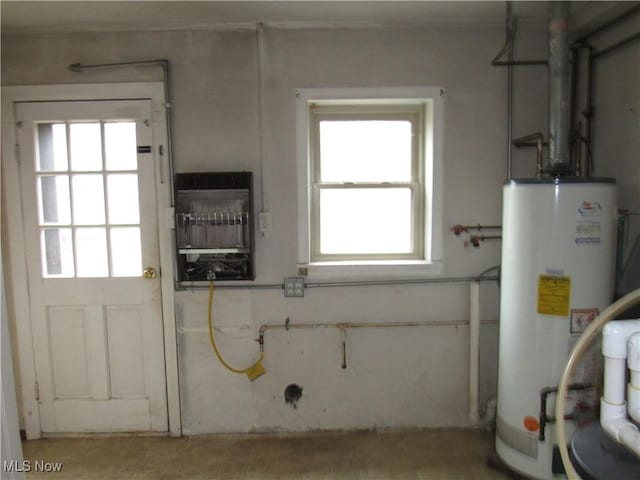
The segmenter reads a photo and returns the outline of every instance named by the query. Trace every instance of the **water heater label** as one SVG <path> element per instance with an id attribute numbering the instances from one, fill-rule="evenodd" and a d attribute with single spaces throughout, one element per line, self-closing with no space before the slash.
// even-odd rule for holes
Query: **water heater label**
<path id="1" fill-rule="evenodd" d="M 600 216 L 602 212 L 602 208 L 601 204 L 597 202 L 587 201 L 583 201 L 578 208 L 578 212 L 581 217 L 593 217 Z"/>
<path id="2" fill-rule="evenodd" d="M 569 311 L 570 300 L 571 280 L 569 276 L 539 275 L 538 286 L 538 294 L 537 311 L 539 314 L 559 316 L 569 316 Z"/>
<path id="3" fill-rule="evenodd" d="M 594 220 L 579 220 L 576 225 L 576 234 L 575 241 L 576 245 L 597 245 L 601 244 L 601 222 Z"/>
<path id="4" fill-rule="evenodd" d="M 595 308 L 588 309 L 571 309 L 571 320 L 570 333 L 579 335 L 584 332 L 587 328 L 599 314 L 599 309 Z"/>

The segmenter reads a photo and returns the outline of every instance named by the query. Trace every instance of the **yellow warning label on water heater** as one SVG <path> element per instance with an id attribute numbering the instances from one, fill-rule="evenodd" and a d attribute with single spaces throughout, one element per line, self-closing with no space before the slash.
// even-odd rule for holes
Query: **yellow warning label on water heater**
<path id="1" fill-rule="evenodd" d="M 560 316 L 569 316 L 571 277 L 564 276 L 540 275 L 538 283 L 538 293 L 537 312 L 540 314 Z"/>

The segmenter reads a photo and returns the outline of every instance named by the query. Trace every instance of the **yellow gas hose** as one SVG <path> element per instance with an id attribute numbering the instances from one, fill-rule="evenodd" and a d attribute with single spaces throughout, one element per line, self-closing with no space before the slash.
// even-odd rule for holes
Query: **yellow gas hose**
<path id="1" fill-rule="evenodd" d="M 211 345 L 220 363 L 228 370 L 237 374 L 246 374 L 249 379 L 253 381 L 266 372 L 262 364 L 264 354 L 261 352 L 258 360 L 251 366 L 245 369 L 236 369 L 229 365 L 224 359 L 220 353 L 215 341 L 212 317 L 212 310 L 214 290 L 214 283 L 210 281 L 208 309 L 208 318 L 209 334 Z"/>

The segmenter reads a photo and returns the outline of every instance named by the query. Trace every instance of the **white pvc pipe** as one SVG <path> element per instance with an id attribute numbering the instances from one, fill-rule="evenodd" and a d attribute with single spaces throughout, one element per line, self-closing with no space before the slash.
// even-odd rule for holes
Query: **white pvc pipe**
<path id="1" fill-rule="evenodd" d="M 469 345 L 469 412 L 470 422 L 474 425 L 478 424 L 479 420 L 479 354 L 480 332 L 480 299 L 479 292 L 480 282 L 470 282 L 470 296 Z"/>
<path id="2" fill-rule="evenodd" d="M 638 321 L 639 331 L 631 335 L 628 341 L 627 350 L 627 354 L 628 366 L 632 373 L 640 373 L 640 321 Z M 635 385 L 640 387 L 640 383 Z"/>
<path id="3" fill-rule="evenodd" d="M 614 405 L 602 400 L 601 403 L 601 424 L 605 432 L 619 443 L 626 447 L 640 457 L 640 432 L 636 426 L 628 420 L 626 404 L 620 405 Z"/>
<path id="4" fill-rule="evenodd" d="M 629 416 L 634 420 L 640 424 L 640 387 L 635 387 L 630 383 L 628 387 L 628 396 L 627 407 Z"/>
<path id="5" fill-rule="evenodd" d="M 633 341 L 633 337 L 640 336 L 635 332 L 640 332 L 640 320 L 621 320 L 610 322 L 604 327 L 602 336 L 603 340 L 602 349 L 605 360 L 605 369 L 604 373 L 605 383 L 603 395 L 601 401 L 600 422 L 604 431 L 619 443 L 625 446 L 640 457 L 640 433 L 635 425 L 627 419 L 627 403 L 625 399 L 625 387 L 627 368 L 627 361 L 632 371 L 639 369 L 631 357 L 639 355 Z M 632 394 L 633 377 L 632 382 L 629 386 L 629 393 Z M 631 414 L 631 407 L 628 412 Z"/>
<path id="6" fill-rule="evenodd" d="M 629 338 L 628 345 L 628 353 L 627 357 L 628 367 L 631 373 L 627 396 L 628 408 L 629 416 L 637 422 L 640 423 L 640 332 L 634 334 Z"/>
<path id="7" fill-rule="evenodd" d="M 619 442 L 634 452 L 636 456 L 640 457 L 640 433 L 635 425 L 628 421 L 625 421 L 623 426 L 619 427 L 617 431 L 618 437 Z"/>
<path id="8" fill-rule="evenodd" d="M 603 399 L 611 404 L 620 405 L 624 404 L 625 400 L 626 366 L 626 359 L 621 359 L 606 357 L 604 359 L 604 380 Z"/>
<path id="9" fill-rule="evenodd" d="M 608 307 L 590 324 L 574 346 L 564 370 L 558 388 L 555 412 L 556 420 L 556 435 L 561 457 L 567 476 L 571 480 L 579 478 L 570 460 L 567 445 L 564 415 L 565 407 L 565 398 L 567 394 L 570 380 L 581 356 L 605 324 L 630 307 L 640 302 L 640 289 L 636 289 L 623 297 Z M 634 441 L 633 434 L 625 432 L 622 437 L 626 441 Z"/>
<path id="10" fill-rule="evenodd" d="M 640 330 L 640 320 L 620 320 L 610 322 L 602 329 L 602 354 L 607 357 L 622 359 L 626 360 L 628 352 L 628 342 L 631 336 Z"/>
<path id="11" fill-rule="evenodd" d="M 640 330 L 640 320 L 623 320 L 621 321 L 612 321 L 605 325 L 602 331 L 602 354 L 604 357 L 604 382 L 603 401 L 613 405 L 621 405 L 625 403 L 625 399 L 627 363 L 627 355 L 628 351 L 627 344 L 631 335 Z"/>

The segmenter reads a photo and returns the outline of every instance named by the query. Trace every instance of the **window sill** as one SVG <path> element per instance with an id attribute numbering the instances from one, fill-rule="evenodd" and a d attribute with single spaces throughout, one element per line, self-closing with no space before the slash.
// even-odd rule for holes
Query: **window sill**
<path id="1" fill-rule="evenodd" d="M 355 262 L 318 262 L 306 264 L 298 264 L 298 272 L 306 270 L 306 276 L 307 282 L 328 280 L 335 281 L 372 280 L 393 280 L 416 279 L 434 276 L 441 274 L 443 270 L 443 264 L 439 261 L 430 262 L 410 260 L 411 261 L 381 261 Z"/>

